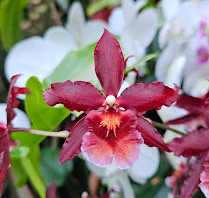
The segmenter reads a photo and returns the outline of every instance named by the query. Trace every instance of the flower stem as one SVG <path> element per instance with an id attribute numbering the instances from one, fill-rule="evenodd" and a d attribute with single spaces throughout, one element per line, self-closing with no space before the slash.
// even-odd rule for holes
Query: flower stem
<path id="1" fill-rule="evenodd" d="M 152 121 L 151 120 L 152 125 L 159 128 L 172 131 L 183 136 L 186 134 L 180 131 L 170 127 L 164 124 L 158 122 Z"/>
<path id="2" fill-rule="evenodd" d="M 37 135 L 48 136 L 54 137 L 67 138 L 69 134 L 69 132 L 67 131 L 54 132 L 46 131 L 37 130 L 33 129 L 23 128 L 14 128 L 10 131 L 13 132 L 26 132 Z"/>

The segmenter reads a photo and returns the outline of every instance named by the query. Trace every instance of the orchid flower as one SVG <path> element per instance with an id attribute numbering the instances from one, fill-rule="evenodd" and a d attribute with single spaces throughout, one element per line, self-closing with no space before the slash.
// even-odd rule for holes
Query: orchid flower
<path id="1" fill-rule="evenodd" d="M 179 95 L 176 105 L 177 107 L 182 108 L 188 111 L 188 114 L 182 117 L 181 117 L 169 121 L 165 123 L 170 125 L 175 124 L 173 125 L 181 124 L 186 124 L 188 129 L 192 130 L 197 128 L 199 126 L 207 127 L 206 123 L 207 119 L 206 117 L 207 115 L 207 111 L 206 107 L 208 102 L 208 94 L 207 94 L 201 98 L 193 97 L 194 96 Z"/>
<path id="2" fill-rule="evenodd" d="M 208 145 L 209 137 L 209 111 L 208 113 L 209 105 L 209 99 L 207 98 L 204 102 L 204 117 L 207 128 L 206 129 L 194 130 L 190 132 L 188 132 L 185 136 L 180 138 L 176 138 L 172 141 L 168 143 L 169 148 L 173 151 L 176 156 L 181 156 L 191 158 L 192 156 L 196 157 L 196 158 L 195 162 L 191 164 L 188 170 L 187 176 L 182 187 L 181 193 L 181 197 L 184 198 L 190 198 L 200 183 L 200 185 L 201 189 L 207 198 L 209 190 L 208 185 L 208 161 L 209 143 Z"/>
<path id="3" fill-rule="evenodd" d="M 157 171 L 159 164 L 159 152 L 157 148 L 150 148 L 145 145 L 141 145 L 141 152 L 140 156 L 133 165 L 129 169 L 125 170 L 121 170 L 117 168 L 114 164 L 112 164 L 106 167 L 99 167 L 89 162 L 87 164 L 88 168 L 102 179 L 103 183 L 107 185 L 109 189 L 111 189 L 114 191 L 118 192 L 119 190 L 122 191 L 125 198 L 130 198 L 134 197 L 134 193 L 130 182 L 129 177 L 135 182 L 139 184 L 144 184 L 148 178 L 150 178 Z"/>
<path id="4" fill-rule="evenodd" d="M 7 121 L 5 123 L 1 122 L 0 123 L 0 157 L 1 155 L 0 162 L 0 197 L 2 191 L 4 180 L 5 182 L 6 177 L 10 164 L 10 160 L 9 155 L 10 149 L 11 149 L 18 144 L 17 143 L 11 140 L 10 135 L 11 130 L 13 127 L 12 121 L 14 121 L 14 125 L 18 125 L 20 123 L 16 122 L 21 118 L 23 118 L 24 119 L 20 121 L 26 120 L 25 124 L 24 124 L 20 126 L 26 125 L 26 126 L 30 125 L 29 121 L 25 115 L 19 110 L 15 111 L 14 109 L 15 107 L 16 109 L 19 104 L 19 102 L 16 98 L 18 94 L 30 93 L 28 92 L 30 91 L 26 88 L 22 88 L 16 87 L 14 86 L 16 82 L 20 75 L 17 75 L 12 77 L 6 105 L 4 105 L 5 104 L 0 104 L 1 115 L 1 119 L 3 119 L 5 114 L 4 109 L 5 111 L 5 106 L 6 106 L 6 109 L 7 115 L 5 116 Z M 20 113 L 21 114 L 17 114 L 18 116 L 16 117 L 16 113 Z"/>
<path id="5" fill-rule="evenodd" d="M 120 89 L 124 75 L 125 63 L 121 49 L 118 42 L 106 29 L 103 35 L 97 44 L 95 50 L 95 71 L 102 88 L 104 95 L 96 88 L 88 82 L 78 81 L 74 82 L 68 81 L 52 84 L 51 87 L 44 92 L 44 97 L 45 101 L 48 105 L 53 106 L 60 103 L 70 110 L 84 111 L 87 115 L 75 125 L 65 142 L 60 154 L 59 162 L 63 163 L 69 160 L 81 152 L 85 152 L 89 160 L 96 164 L 103 166 L 110 164 L 114 161 L 115 165 L 122 169 L 128 168 L 138 159 L 140 146 L 144 142 L 149 146 L 156 146 L 161 149 L 169 152 L 170 151 L 163 141 L 161 136 L 153 126 L 145 119 L 139 115 L 144 113 L 148 110 L 155 108 L 160 109 L 162 105 L 170 106 L 176 100 L 178 93 L 178 87 L 174 90 L 159 82 L 154 82 L 150 84 L 144 84 L 140 83 L 132 85 L 124 90 L 118 98 L 117 95 Z"/>
<path id="6" fill-rule="evenodd" d="M 9 52 L 5 60 L 5 74 L 8 80 L 14 75 L 20 73 L 24 74 L 21 79 L 17 80 L 17 86 L 25 86 L 26 82 L 32 75 L 37 77 L 42 82 L 47 76 L 51 74 L 56 67 L 61 61 L 69 51 L 80 49 L 88 45 L 97 41 L 102 34 L 103 28 L 107 25 L 101 21 L 90 21 L 86 22 L 82 7 L 79 2 L 75 2 L 69 10 L 68 15 L 68 19 L 65 27 L 60 26 L 54 27 L 49 28 L 45 33 L 43 37 L 35 36 L 25 39 L 16 44 Z"/>
<path id="7" fill-rule="evenodd" d="M 136 1 L 132 0 L 122 0 L 122 6 L 114 8 L 109 18 L 109 28 L 112 33 L 120 36 L 122 46 L 127 54 L 135 55 L 127 61 L 127 67 L 132 66 L 138 62 L 145 55 L 146 49 L 152 41 L 157 31 L 158 17 L 156 10 L 152 8 L 148 8 L 142 11 L 140 11 L 142 7 L 146 4 L 147 1 L 141 0 Z M 130 72 L 127 79 L 132 85 L 135 81 L 135 78 L 137 74 L 133 72 Z M 136 69 L 140 69 L 140 74 L 143 74 L 144 72 L 142 69 L 138 68 Z"/>

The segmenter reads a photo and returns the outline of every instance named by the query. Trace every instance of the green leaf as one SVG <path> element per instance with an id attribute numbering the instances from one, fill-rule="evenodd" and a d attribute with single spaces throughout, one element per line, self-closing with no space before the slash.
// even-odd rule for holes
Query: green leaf
<path id="1" fill-rule="evenodd" d="M 69 172 L 72 171 L 73 165 L 72 161 L 69 161 L 63 164 L 59 164 L 59 160 L 58 162 L 59 157 L 60 149 L 44 148 L 41 151 L 40 165 L 40 169 L 45 179 L 46 186 L 52 185 L 50 184 L 55 181 L 56 181 L 58 187 L 62 185 L 67 177 Z"/>
<path id="2" fill-rule="evenodd" d="M 29 0 L 3 0 L 1 4 L 0 11 L 0 29 L 2 42 L 5 49 L 10 49 L 14 44 L 22 39 L 22 34 L 21 23 L 23 20 L 23 15 L 24 7 L 27 5 L 28 1 Z"/>
<path id="3" fill-rule="evenodd" d="M 10 157 L 15 158 L 22 158 L 27 156 L 30 150 L 28 147 L 22 146 L 16 146 L 18 147 L 14 147 L 11 151 L 10 153 Z"/>
<path id="4" fill-rule="evenodd" d="M 31 93 L 26 95 L 26 99 L 25 102 L 27 115 L 28 115 L 30 119 L 33 124 L 33 128 L 41 130 L 50 131 L 51 131 L 57 127 L 70 113 L 70 111 L 63 107 L 51 107 L 46 104 L 43 98 L 43 89 L 42 85 L 38 80 L 36 77 L 31 77 L 28 81 L 26 86 L 30 91 Z M 20 141 L 20 145 L 22 146 L 26 146 L 31 147 L 38 144 L 44 139 L 45 139 L 45 136 L 40 136 L 23 132 L 19 132 L 17 133 L 13 133 L 12 136 L 15 139 Z"/>
<path id="5" fill-rule="evenodd" d="M 41 198 L 45 198 L 46 196 L 46 191 L 45 186 L 42 180 L 34 166 L 30 159 L 26 158 L 23 158 L 21 161 L 21 163 L 27 174 L 28 175 L 31 182 L 39 194 Z"/>
<path id="6" fill-rule="evenodd" d="M 63 82 L 67 80 L 75 81 L 79 80 L 88 81 L 95 79 L 96 77 L 94 69 L 94 51 L 96 44 L 92 44 L 81 50 L 69 52 L 58 66 L 50 76 L 46 78 L 43 84 L 44 88 L 48 88 L 53 83 L 59 82 Z"/>

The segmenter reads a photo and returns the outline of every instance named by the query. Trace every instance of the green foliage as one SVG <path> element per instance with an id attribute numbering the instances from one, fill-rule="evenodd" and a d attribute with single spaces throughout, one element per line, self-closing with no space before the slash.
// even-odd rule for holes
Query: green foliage
<path id="1" fill-rule="evenodd" d="M 19 141 L 19 146 L 14 148 L 12 151 L 11 159 L 13 171 L 14 171 L 19 180 L 16 184 L 16 186 L 20 186 L 24 185 L 28 178 L 41 197 L 45 197 L 45 188 L 44 184 L 39 168 L 40 151 L 39 147 L 39 143 L 44 140 L 45 136 L 39 136 L 23 132 L 19 132 L 17 133 L 13 133 L 12 136 L 14 139 Z M 30 90 L 30 94 L 27 94 L 25 102 L 26 107 L 26 111 L 33 125 L 33 128 L 43 130 L 50 131 L 55 129 L 71 112 L 63 107 L 56 108 L 48 106 L 43 99 L 43 88 L 41 84 L 36 77 L 31 77 L 28 81 L 26 86 Z"/>
<path id="2" fill-rule="evenodd" d="M 27 5 L 28 1 L 29 0 L 4 0 L 1 2 L 0 11 L 0 28 L 1 38 L 4 48 L 8 50 L 9 49 L 17 42 L 21 40 L 22 38 L 22 33 L 21 24 L 23 19 L 23 15 L 24 7 Z"/>
<path id="3" fill-rule="evenodd" d="M 92 80 L 96 78 L 94 70 L 94 49 L 96 44 L 92 44 L 83 49 L 76 51 L 69 52 L 66 56 L 54 71 L 50 76 L 45 79 L 44 84 L 44 88 L 48 88 L 53 83 L 59 82 L 63 82 L 67 80 L 75 81 L 79 80 L 88 81 Z"/>
<path id="4" fill-rule="evenodd" d="M 63 164 L 59 164 L 59 157 L 60 149 L 44 148 L 41 151 L 40 165 L 40 169 L 43 175 L 45 180 L 46 186 L 48 186 L 55 181 L 56 181 L 58 187 L 62 185 L 67 177 L 69 172 L 72 171 L 73 165 L 72 161 L 69 161 Z"/>

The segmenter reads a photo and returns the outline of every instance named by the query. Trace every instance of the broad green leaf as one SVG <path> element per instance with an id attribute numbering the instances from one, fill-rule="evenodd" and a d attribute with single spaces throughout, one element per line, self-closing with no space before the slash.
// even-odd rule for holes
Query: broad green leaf
<path id="1" fill-rule="evenodd" d="M 21 161 L 21 163 L 25 171 L 29 177 L 30 180 L 34 187 L 37 191 L 39 194 L 41 198 L 45 198 L 46 196 L 46 191 L 45 186 L 42 180 L 30 159 L 26 158 L 23 158 Z"/>
<path id="2" fill-rule="evenodd" d="M 15 147 L 11 150 L 10 155 L 10 157 L 15 158 L 21 158 L 26 157 L 29 153 L 30 149 L 28 147 L 22 146 L 19 146 Z"/>
<path id="3" fill-rule="evenodd" d="M 57 127 L 70 113 L 70 111 L 63 107 L 51 107 L 46 104 L 43 98 L 43 90 L 42 85 L 38 80 L 36 77 L 31 77 L 28 81 L 26 86 L 30 91 L 31 93 L 26 95 L 26 99 L 25 102 L 27 115 L 28 115 L 33 125 L 33 128 L 41 130 L 50 131 L 51 131 Z M 17 133 L 13 133 L 12 137 L 15 139 L 20 141 L 20 145 L 27 146 L 31 147 L 40 143 L 45 137 L 46 136 L 38 136 L 36 135 L 23 132 L 19 132 Z"/>
<path id="4" fill-rule="evenodd" d="M 94 53 L 95 45 L 97 44 L 92 44 L 81 50 L 69 52 L 58 66 L 50 76 L 46 78 L 43 84 L 44 88 L 48 88 L 53 83 L 59 82 L 63 82 L 67 80 L 75 81 L 79 80 L 86 81 L 90 81 L 96 78 L 95 74 L 94 65 Z"/>
<path id="5" fill-rule="evenodd" d="M 59 159 L 60 149 L 44 148 L 41 151 L 40 165 L 40 169 L 45 180 L 46 186 L 52 185 L 50 184 L 55 181 L 56 181 L 58 187 L 62 185 L 67 177 L 69 172 L 72 171 L 73 164 L 72 161 L 69 161 L 63 164 L 59 164 Z"/>
<path id="6" fill-rule="evenodd" d="M 7 50 L 11 48 L 14 44 L 22 39 L 22 34 L 21 23 L 23 20 L 23 15 L 24 7 L 27 5 L 28 1 L 29 0 L 4 0 L 1 2 L 0 13 L 0 28 L 1 38 L 4 48 L 7 49 Z"/>
<path id="7" fill-rule="evenodd" d="M 33 124 L 33 128 L 49 131 L 53 130 L 55 128 L 69 115 L 70 111 L 64 108 L 65 107 L 57 108 L 51 107 L 47 105 L 43 99 L 43 89 L 41 83 L 35 77 L 31 77 L 27 83 L 27 87 L 31 93 L 26 96 L 26 107 L 27 113 L 29 117 Z M 12 156 L 11 157 L 12 165 L 13 171 L 14 169 L 15 174 L 19 180 L 16 185 L 19 186 L 23 185 L 27 178 L 31 180 L 33 176 L 31 175 L 30 171 L 25 171 L 22 163 L 27 158 L 33 166 L 33 168 L 37 176 L 41 179 L 41 174 L 39 170 L 39 156 L 40 158 L 39 144 L 46 136 L 40 136 L 23 132 L 19 132 L 17 133 L 13 133 L 12 136 L 14 139 L 19 141 L 20 143 L 18 147 L 15 147 L 18 149 L 19 146 L 27 146 L 30 150 L 29 154 L 26 157 L 18 159 Z"/>

